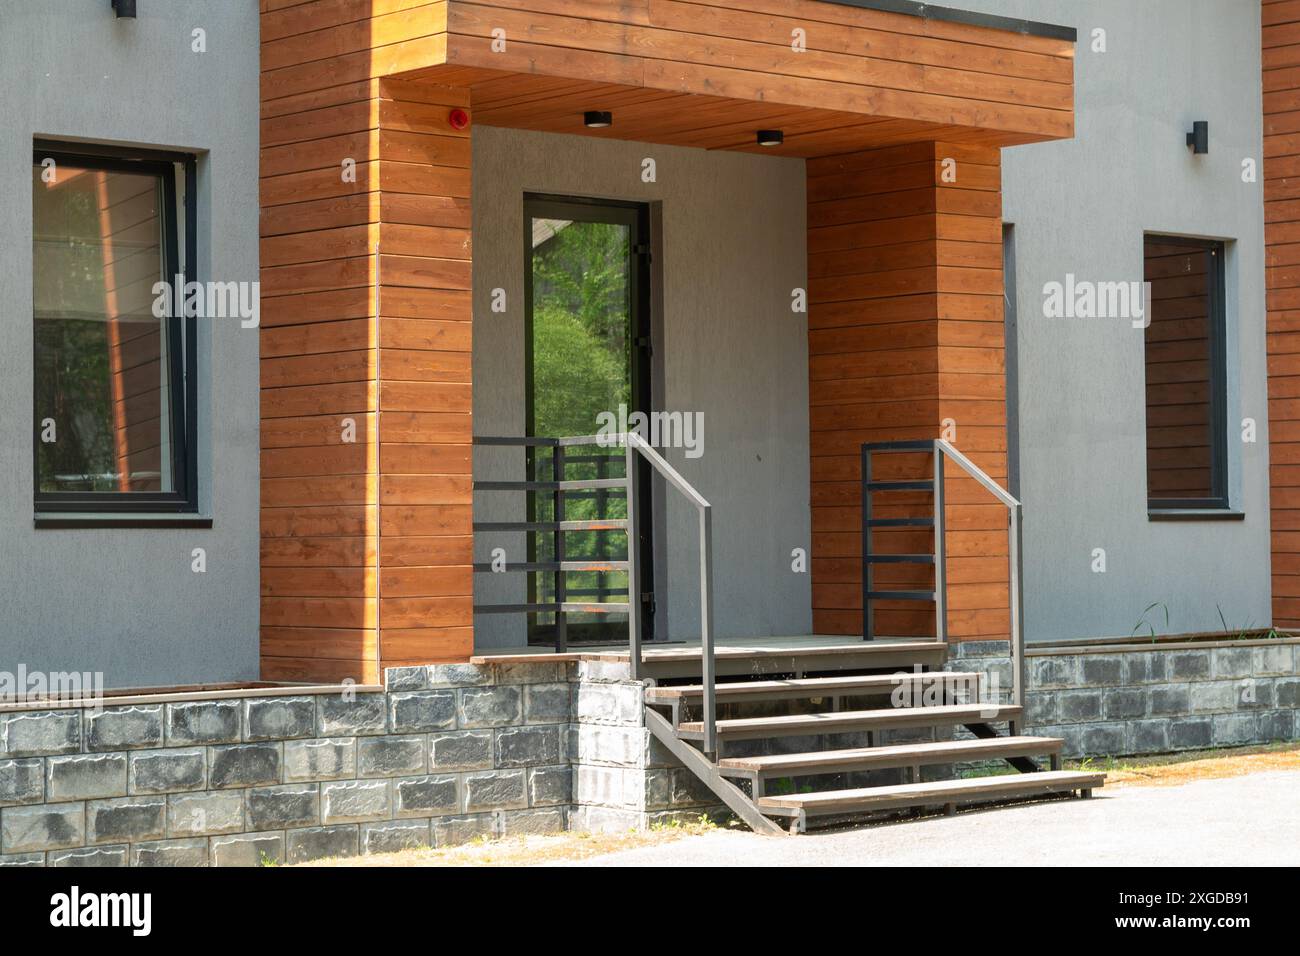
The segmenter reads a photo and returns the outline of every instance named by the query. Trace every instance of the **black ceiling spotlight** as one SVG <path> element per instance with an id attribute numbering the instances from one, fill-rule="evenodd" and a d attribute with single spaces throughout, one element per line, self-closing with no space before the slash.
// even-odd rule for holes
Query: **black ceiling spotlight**
<path id="1" fill-rule="evenodd" d="M 765 147 L 772 147 L 782 145 L 784 141 L 784 135 L 782 130 L 759 130 L 756 135 L 757 145 Z"/>
<path id="2" fill-rule="evenodd" d="M 1186 145 L 1192 149 L 1194 154 L 1208 154 L 1208 121 L 1195 121 L 1191 132 L 1186 134 Z"/>
<path id="3" fill-rule="evenodd" d="M 590 129 L 597 129 L 612 127 L 612 113 L 608 111 L 596 111 L 586 111 L 584 115 L 584 125 Z"/>
<path id="4" fill-rule="evenodd" d="M 117 18 L 137 18 L 136 4 L 136 0 L 111 0 L 111 5 L 115 12 Z"/>

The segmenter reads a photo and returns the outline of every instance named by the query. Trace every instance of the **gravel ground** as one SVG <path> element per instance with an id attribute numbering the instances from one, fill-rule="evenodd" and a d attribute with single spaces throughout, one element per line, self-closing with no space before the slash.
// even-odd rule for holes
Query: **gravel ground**
<path id="1" fill-rule="evenodd" d="M 748 832 L 716 831 L 659 846 L 650 846 L 559 865 L 604 866 L 679 866 L 994 865 L 1155 866 L 1300 865 L 1300 771 L 1274 771 L 1222 779 L 1201 780 L 1174 786 L 1129 786 L 1098 789 L 1091 800 L 1069 799 L 961 812 L 952 818 L 933 817 L 851 830 L 805 834 L 794 838 L 761 837 Z"/>

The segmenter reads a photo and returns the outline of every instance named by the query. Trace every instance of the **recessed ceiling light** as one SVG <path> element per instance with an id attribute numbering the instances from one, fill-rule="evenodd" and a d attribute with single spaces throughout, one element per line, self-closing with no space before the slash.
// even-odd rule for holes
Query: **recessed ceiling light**
<path id="1" fill-rule="evenodd" d="M 586 111 L 584 115 L 584 125 L 588 128 L 592 129 L 607 128 L 612 125 L 612 113 L 608 111 Z"/>
<path id="2" fill-rule="evenodd" d="M 772 147 L 782 145 L 784 140 L 784 135 L 782 130 L 759 130 L 756 137 L 758 145 L 766 147 Z"/>

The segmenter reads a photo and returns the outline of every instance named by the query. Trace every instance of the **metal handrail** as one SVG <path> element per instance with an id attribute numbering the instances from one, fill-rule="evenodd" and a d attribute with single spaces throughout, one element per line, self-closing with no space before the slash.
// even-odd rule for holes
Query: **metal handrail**
<path id="1" fill-rule="evenodd" d="M 944 438 L 930 440 L 869 443 L 862 445 L 864 457 L 875 451 L 889 452 L 930 451 L 934 454 L 933 501 L 934 505 L 936 637 L 941 642 L 947 639 L 945 534 L 946 530 L 944 458 L 952 460 L 1007 508 L 1009 515 L 1008 539 L 1009 601 L 1010 629 L 1009 641 L 1012 670 L 1012 705 L 1022 706 L 1025 680 L 1025 662 L 1023 650 L 1023 606 L 1022 503 Z M 869 490 L 865 483 L 871 477 L 864 471 L 864 517 L 870 513 Z M 870 568 L 864 565 L 864 593 Z M 869 609 L 864 603 L 864 615 L 869 615 Z M 864 523 L 868 543 L 870 532 Z M 869 623 L 865 632 L 871 634 Z M 870 555 L 864 551 L 864 560 Z"/>
<path id="2" fill-rule="evenodd" d="M 474 436 L 473 443 L 480 446 L 517 447 L 550 447 L 559 452 L 570 447 L 589 445 L 625 448 L 626 462 L 627 516 L 625 529 L 627 537 L 628 611 L 630 675 L 639 680 L 644 670 L 641 633 L 639 531 L 638 527 L 639 479 L 635 456 L 640 455 L 696 508 L 699 517 L 702 671 L 704 709 L 702 750 L 708 755 L 716 752 L 716 661 L 713 619 L 712 519 L 710 503 L 648 443 L 634 432 L 611 435 L 566 437 L 562 438 Z M 548 530 L 560 527 L 557 522 L 506 522 L 506 526 L 523 530 Z M 525 612 L 543 605 L 502 605 L 493 609 L 503 612 Z M 502 486 L 515 483 L 485 483 L 481 490 L 510 490 Z M 485 612 L 491 609 L 476 607 L 476 611 Z M 557 477 L 553 483 L 558 486 L 562 479 Z M 563 490 L 556 487 L 557 498 Z"/>
<path id="3" fill-rule="evenodd" d="M 629 480 L 629 605 L 633 609 L 629 614 L 629 627 L 631 674 L 634 679 L 639 679 L 643 663 L 639 622 L 639 601 L 632 596 L 639 595 L 639 563 L 635 557 L 636 525 L 635 504 L 638 499 L 637 478 L 633 455 L 634 450 L 644 458 L 696 508 L 699 517 L 700 553 L 700 587 L 703 717 L 703 731 L 702 750 L 709 755 L 716 753 L 716 662 L 713 627 L 712 519 L 710 503 L 649 444 L 633 431 L 618 437 L 627 447 L 627 473 Z"/>
<path id="4" fill-rule="evenodd" d="M 939 438 L 935 443 L 946 455 L 960 465 L 963 469 L 1009 508 L 1016 508 L 1021 507 L 1021 502 L 1014 497 L 963 454 L 947 441 Z"/>

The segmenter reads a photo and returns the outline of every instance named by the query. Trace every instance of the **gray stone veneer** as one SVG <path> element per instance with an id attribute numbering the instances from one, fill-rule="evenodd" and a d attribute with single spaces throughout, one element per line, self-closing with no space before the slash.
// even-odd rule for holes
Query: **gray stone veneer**
<path id="1" fill-rule="evenodd" d="M 1063 651 L 1032 648 L 1026 659 L 1026 730 L 1031 733 L 1063 738 L 1066 757 L 1135 755 L 1290 740 L 1300 735 L 1300 649 L 1294 638 L 1258 641 L 1128 644 L 1116 649 L 1094 646 Z M 1000 698 L 1009 699 L 1011 666 L 1007 641 L 954 643 L 947 668 L 996 675 Z"/>
<path id="2" fill-rule="evenodd" d="M 397 668 L 386 671 L 386 691 L 339 694 L 261 696 L 134 703 L 95 709 L 0 710 L 0 865 L 257 865 L 265 859 L 290 863 L 424 846 L 447 847 L 480 837 L 631 828 L 678 816 L 697 816 L 717 801 L 649 737 L 643 718 L 641 684 L 628 680 L 626 664 L 588 661 Z"/>

